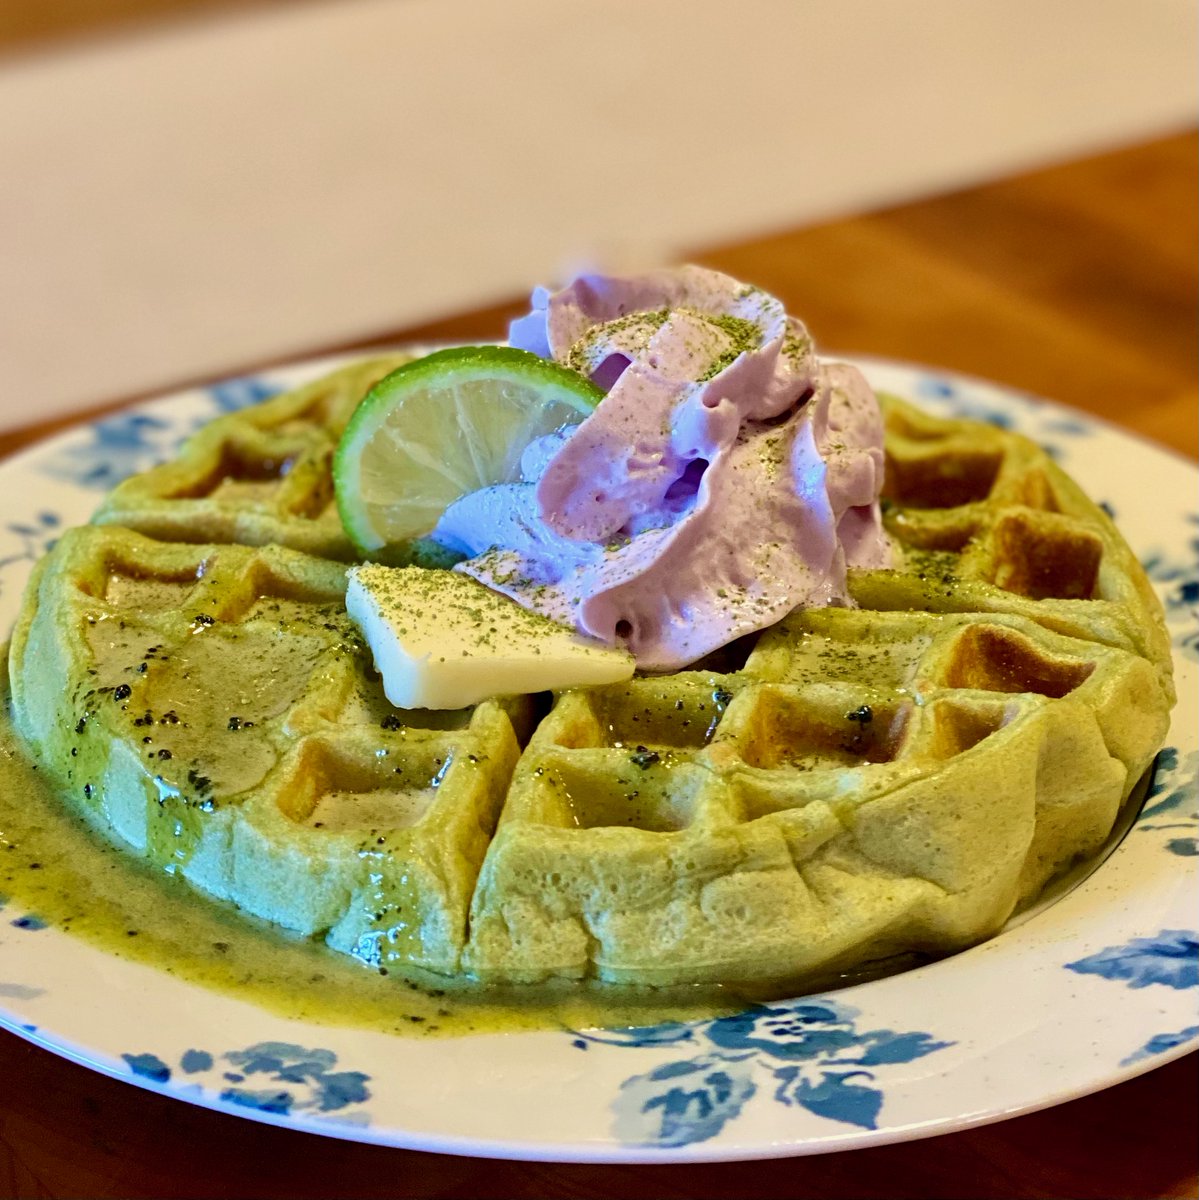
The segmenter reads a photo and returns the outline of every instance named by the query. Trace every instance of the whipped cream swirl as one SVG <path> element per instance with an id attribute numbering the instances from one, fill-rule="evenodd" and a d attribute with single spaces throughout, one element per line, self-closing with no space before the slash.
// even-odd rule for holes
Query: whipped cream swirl
<path id="1" fill-rule="evenodd" d="M 817 360 L 805 327 L 768 294 L 713 271 L 691 266 L 624 279 L 585 275 L 558 292 L 535 291 L 531 313 L 511 324 L 510 343 L 578 369 L 607 391 L 605 398 L 580 425 L 535 441 L 522 456 L 520 482 L 487 487 L 458 500 L 445 512 L 433 536 L 470 557 L 457 568 L 532 609 L 604 641 L 628 647 L 644 670 L 676 670 L 745 634 L 775 623 L 794 608 L 849 603 L 846 568 L 890 566 L 892 550 L 881 526 L 878 498 L 883 473 L 883 424 L 876 397 L 854 366 Z"/>

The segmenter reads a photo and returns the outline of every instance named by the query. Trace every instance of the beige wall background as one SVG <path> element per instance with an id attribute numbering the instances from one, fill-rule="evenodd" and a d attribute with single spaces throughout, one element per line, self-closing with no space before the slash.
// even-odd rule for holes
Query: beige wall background
<path id="1" fill-rule="evenodd" d="M 740 0 L 610 0 L 601 6 L 570 0 L 341 0 L 337 3 L 171 6 L 138 0 L 107 22 L 80 0 L 75 23 L 20 29 L 8 8 L 0 42 L 0 427 L 368 335 L 502 299 L 582 266 L 626 268 L 675 258 L 718 243 L 902 201 L 1194 124 L 1197 108 L 1195 6 L 1188 0 Z"/>

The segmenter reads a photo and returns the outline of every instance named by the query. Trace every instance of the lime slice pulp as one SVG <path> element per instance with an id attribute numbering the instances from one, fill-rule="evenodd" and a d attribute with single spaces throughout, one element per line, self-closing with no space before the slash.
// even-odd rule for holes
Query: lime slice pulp
<path id="1" fill-rule="evenodd" d="M 525 351 L 493 345 L 445 349 L 401 366 L 374 385 L 355 410 L 338 445 L 333 466 L 335 497 L 344 528 L 363 556 L 389 551 L 393 555 L 430 532 L 451 502 L 481 487 L 518 480 L 521 454 L 533 439 L 582 421 L 602 399 L 602 393 L 582 375 Z"/>

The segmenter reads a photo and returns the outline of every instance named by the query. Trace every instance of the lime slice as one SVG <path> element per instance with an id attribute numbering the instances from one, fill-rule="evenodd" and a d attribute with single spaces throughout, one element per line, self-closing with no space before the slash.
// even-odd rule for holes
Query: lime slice
<path id="1" fill-rule="evenodd" d="M 338 445 L 333 466 L 335 497 L 343 525 L 360 554 L 399 560 L 423 557 L 422 540 L 452 501 L 481 487 L 518 480 L 521 454 L 533 439 L 584 420 L 604 395 L 582 375 L 528 352 L 507 347 L 477 346 L 442 350 L 403 365 L 375 384 L 354 412 Z"/>

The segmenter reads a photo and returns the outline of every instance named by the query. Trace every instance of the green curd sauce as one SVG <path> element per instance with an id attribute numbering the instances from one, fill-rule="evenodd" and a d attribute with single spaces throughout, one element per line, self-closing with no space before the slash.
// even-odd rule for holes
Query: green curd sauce
<path id="1" fill-rule="evenodd" d="M 9 718 L 7 670 L 0 668 L 4 704 L 0 716 L 0 893 L 10 913 L 25 912 L 116 957 L 155 967 L 178 978 L 251 1002 L 288 1018 L 422 1037 L 557 1028 L 619 1027 L 708 1017 L 743 1008 L 749 998 L 723 989 L 639 990 L 568 981 L 533 987 L 494 988 L 430 975 L 385 975 L 312 939 L 297 936 L 202 895 L 180 878 L 108 840 L 62 800 L 44 772 L 31 760 Z"/>

